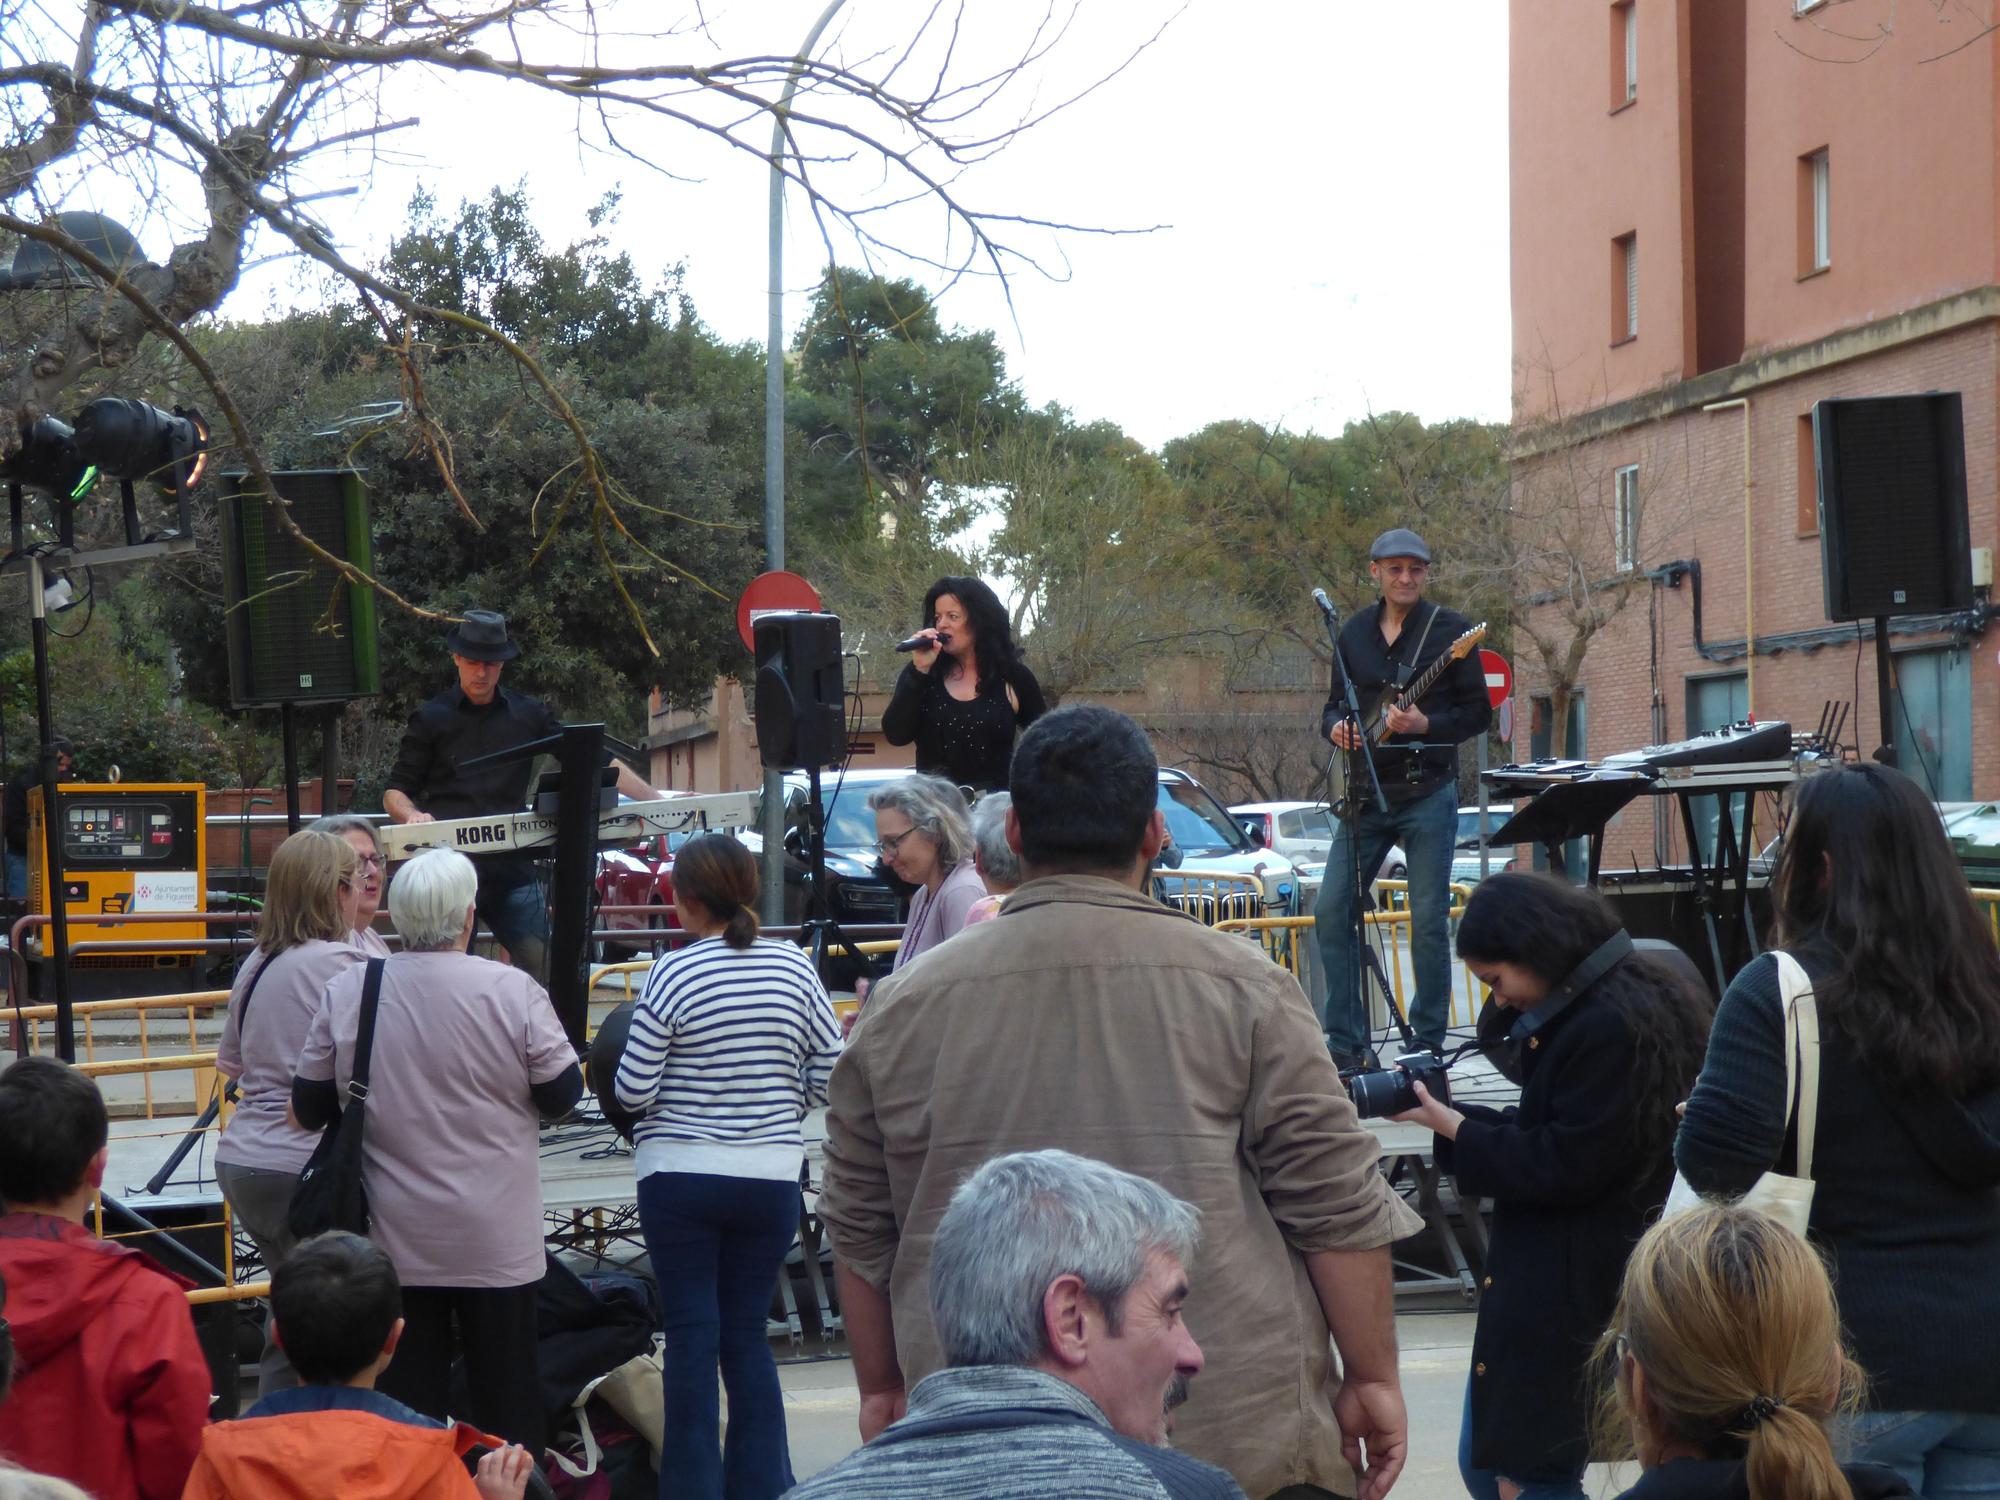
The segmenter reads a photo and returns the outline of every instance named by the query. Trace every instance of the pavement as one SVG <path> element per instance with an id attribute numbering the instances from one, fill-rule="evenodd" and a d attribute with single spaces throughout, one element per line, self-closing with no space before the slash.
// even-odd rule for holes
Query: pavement
<path id="1" fill-rule="evenodd" d="M 1411 1424 L 1411 1449 L 1405 1469 L 1392 1493 L 1396 1500 L 1463 1500 L 1466 1492 L 1458 1474 L 1456 1455 L 1475 1314 L 1453 1310 L 1403 1312 L 1397 1319 L 1403 1386 Z M 780 1365 L 794 1473 L 801 1480 L 832 1464 L 858 1446 L 858 1402 L 849 1361 L 839 1356 Z M 1615 1495 L 1632 1482 L 1630 1470 L 1615 1471 L 1599 1466 L 1586 1475 L 1585 1490 L 1590 1495 Z"/>

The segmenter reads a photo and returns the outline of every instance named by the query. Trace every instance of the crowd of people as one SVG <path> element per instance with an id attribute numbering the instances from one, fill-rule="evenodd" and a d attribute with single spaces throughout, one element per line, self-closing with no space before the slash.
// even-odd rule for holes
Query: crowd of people
<path id="1" fill-rule="evenodd" d="M 719 1500 L 1035 1495 L 1382 1499 L 1414 1445 L 1398 1362 L 1390 1246 L 1421 1228 L 1346 1095 L 1332 1045 L 1294 976 L 1153 896 L 1165 831 L 1146 734 L 1100 706 L 1047 710 L 977 580 L 940 579 L 906 686 L 923 768 L 870 797 L 882 859 L 916 890 L 904 944 L 854 1025 L 842 1024 L 810 958 L 759 934 L 758 869 L 738 841 L 707 834 L 680 849 L 673 890 L 685 942 L 652 965 L 608 1088 L 633 1123 L 633 1165 L 641 1230 L 660 1293 L 660 1496 Z M 1772 885 L 1777 941 L 1808 977 L 1804 998 L 1779 980 L 1781 959 L 1755 959 L 1716 1004 L 1685 964 L 1634 943 L 1597 893 L 1539 874 L 1499 874 L 1467 902 L 1456 955 L 1490 992 L 1479 1050 L 1518 1084 L 1509 1109 L 1455 1100 L 1419 1080 L 1399 1120 L 1424 1126 L 1462 1201 L 1493 1204 L 1457 1464 L 1473 1500 L 1581 1496 L 1587 1463 L 1635 1458 L 1628 1500 L 1874 1500 L 1988 1494 L 2000 1487 L 2000 954 L 1953 863 L 1934 809 L 1909 779 L 1875 765 L 1831 769 L 1800 785 Z M 273 1275 L 255 1405 L 211 1427 L 210 1378 L 180 1281 L 87 1227 L 108 1151 L 105 1103 L 73 1068 L 29 1057 L 0 1072 L 0 1500 L 479 1495 L 510 1500 L 544 1484 L 536 1293 L 543 1277 L 540 1126 L 571 1112 L 584 1088 L 577 1056 L 537 979 L 470 954 L 481 907 L 497 908 L 464 856 L 419 854 L 385 884 L 394 954 L 370 930 L 385 893 L 381 845 L 365 819 L 332 819 L 292 837 L 275 852 L 255 951 L 230 997 L 217 1063 L 237 1101 L 215 1151 L 233 1215 Z M 797 1485 L 765 1322 L 801 1223 L 808 1112 L 827 1108 L 818 1211 L 858 1388 L 862 1448 Z M 367 1237 L 294 1237 L 287 1214 L 298 1172 L 365 1073 Z M 1739 1201 L 1768 1172 L 1811 1177 L 1805 1236 Z M 1662 1214 L 1678 1167 L 1697 1205 Z"/>

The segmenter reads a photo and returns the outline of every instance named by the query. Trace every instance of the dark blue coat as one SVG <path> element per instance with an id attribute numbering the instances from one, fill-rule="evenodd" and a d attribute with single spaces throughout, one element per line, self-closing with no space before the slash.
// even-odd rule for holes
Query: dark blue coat
<path id="1" fill-rule="evenodd" d="M 1591 1353 L 1614 1308 L 1625 1262 L 1648 1221 L 1664 1202 L 1673 1170 L 1663 1128 L 1655 1156 L 1640 1160 L 1629 1094 L 1635 1051 L 1634 1034 L 1616 994 L 1593 988 L 1541 1028 L 1521 1051 L 1522 1093 L 1518 1108 L 1468 1107 L 1455 1143 L 1437 1139 L 1436 1162 L 1455 1174 L 1461 1196 L 1494 1199 L 1493 1228 L 1474 1341 L 1469 1405 L 1472 1464 L 1522 1481 L 1579 1474 L 1586 1463 Z"/>

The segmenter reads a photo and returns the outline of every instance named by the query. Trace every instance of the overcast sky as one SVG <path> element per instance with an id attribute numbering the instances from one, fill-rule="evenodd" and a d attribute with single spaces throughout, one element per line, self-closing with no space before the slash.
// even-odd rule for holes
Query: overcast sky
<path id="1" fill-rule="evenodd" d="M 1149 446 L 1233 416 L 1329 433 L 1369 409 L 1502 420 L 1508 402 L 1506 7 L 1495 0 L 1437 0 L 1387 6 L 1348 0 L 1193 0 L 1123 73 L 963 178 L 964 197 L 992 210 L 1110 227 L 1168 226 L 1140 236 L 1063 235 L 1066 281 L 1023 272 L 1013 279 L 1013 313 L 991 283 L 960 282 L 941 303 L 947 323 L 995 329 L 1030 400 L 1061 403 L 1082 419 L 1111 418 Z M 625 138 L 673 176 L 580 143 L 573 118 L 552 101 L 438 79 L 386 101 L 390 115 L 420 114 L 424 125 L 391 138 L 409 159 L 375 164 L 360 195 L 328 204 L 328 220 L 350 255 L 368 260 L 397 227 L 414 186 L 426 182 L 447 205 L 526 178 L 540 228 L 558 246 L 584 232 L 583 210 L 613 186 L 625 192 L 615 239 L 649 274 L 680 260 L 698 313 L 725 339 L 762 341 L 766 322 L 767 173 L 760 164 L 658 120 L 628 129 Z M 1076 25 L 1033 81 L 1044 105 L 1113 67 L 1174 8 L 1157 0 L 1086 0 Z M 703 6 L 710 37 L 675 49 L 683 58 L 793 52 L 824 0 L 739 0 Z M 851 0 L 821 43 L 821 54 L 857 59 L 910 33 L 930 6 L 909 0 Z M 826 254 L 794 191 L 787 243 L 788 326 L 800 313 Z M 224 312 L 251 319 L 296 297 L 283 271 L 255 271 Z M 897 239 L 937 251 L 941 216 L 928 209 L 892 221 Z M 973 18 L 999 24 L 1039 12 L 1029 0 L 973 0 Z M 1001 57 L 1009 36 L 967 27 L 960 63 Z M 825 179 L 861 192 L 877 185 L 880 169 L 857 162 Z"/>

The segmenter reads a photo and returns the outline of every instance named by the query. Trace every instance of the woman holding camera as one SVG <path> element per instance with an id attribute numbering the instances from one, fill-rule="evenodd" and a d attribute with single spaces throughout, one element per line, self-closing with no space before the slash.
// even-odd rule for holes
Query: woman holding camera
<path id="1" fill-rule="evenodd" d="M 1842 1321 L 1871 1380 L 1867 1410 L 1850 1419 L 1854 1455 L 1894 1467 L 1922 1495 L 1993 1494 L 2000 1484 L 2000 1312 L 2000 1165 L 2000 955 L 1950 850 L 1935 807 L 1909 777 L 1865 762 L 1802 781 L 1772 885 L 1776 938 L 1811 978 L 1818 1019 L 1820 1108 L 1814 1137 L 1810 1234 L 1830 1260 Z M 1794 1172 L 1795 1142 L 1786 1114 L 1785 1028 L 1776 959 L 1766 955 L 1746 966 L 1727 989 L 1675 1148 L 1688 1185 L 1707 1195 L 1741 1195 L 1766 1171 Z"/>
<path id="2" fill-rule="evenodd" d="M 1454 1173 L 1461 1197 L 1494 1199 L 1493 1223 L 1458 1453 L 1462 1478 L 1474 1500 L 1579 1496 L 1588 1453 L 1586 1384 L 1593 1347 L 1613 1308 L 1624 1261 L 1670 1186 L 1675 1109 L 1698 1068 L 1710 1014 L 1708 997 L 1659 960 L 1635 951 L 1608 904 L 1596 893 L 1541 874 L 1502 873 L 1479 884 L 1459 923 L 1458 953 L 1501 1009 L 1516 1013 L 1506 1041 L 1518 1060 L 1522 1089 L 1519 1107 L 1453 1106 L 1416 1083 L 1417 1108 L 1394 1118 L 1421 1122 L 1435 1131 L 1437 1166 Z"/>

